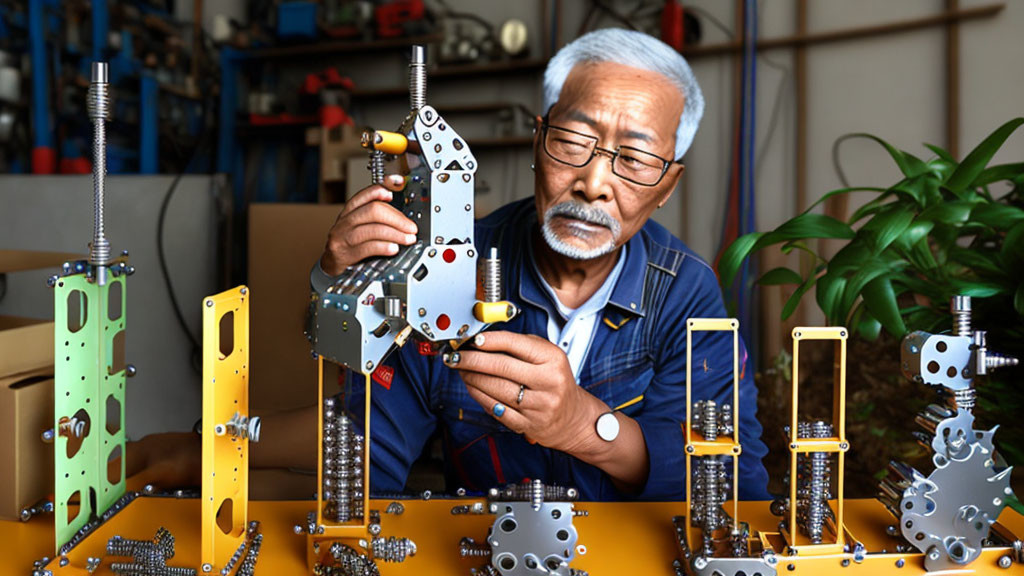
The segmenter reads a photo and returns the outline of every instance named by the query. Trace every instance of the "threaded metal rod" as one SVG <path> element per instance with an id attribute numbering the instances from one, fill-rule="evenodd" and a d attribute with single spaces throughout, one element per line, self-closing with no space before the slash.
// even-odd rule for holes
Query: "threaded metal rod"
<path id="1" fill-rule="evenodd" d="M 950 310 L 953 317 L 953 334 L 956 336 L 964 336 L 971 337 L 972 331 L 971 296 L 956 295 L 951 299 Z"/>
<path id="2" fill-rule="evenodd" d="M 412 111 L 417 111 L 425 105 L 426 101 L 426 47 L 419 45 L 412 46 L 412 56 L 409 68 L 410 104 Z"/>
<path id="3" fill-rule="evenodd" d="M 105 122 L 110 119 L 110 104 L 107 62 L 93 62 L 91 70 L 91 80 L 87 96 L 87 112 L 94 126 L 93 151 L 94 224 L 94 234 L 90 249 L 90 263 L 95 266 L 109 264 L 111 251 L 109 243 L 105 236 L 104 217 L 104 205 L 106 162 L 105 152 L 106 144 Z"/>

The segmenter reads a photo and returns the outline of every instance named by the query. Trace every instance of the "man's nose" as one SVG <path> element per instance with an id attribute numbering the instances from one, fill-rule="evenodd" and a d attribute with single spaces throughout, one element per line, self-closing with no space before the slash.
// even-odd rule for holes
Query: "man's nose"
<path id="1" fill-rule="evenodd" d="M 581 178 L 584 184 L 584 189 L 580 191 L 587 201 L 606 200 L 610 199 L 613 193 L 612 183 L 615 178 L 612 168 L 613 155 L 606 151 L 598 149 L 589 163 L 581 169 L 583 173 Z"/>

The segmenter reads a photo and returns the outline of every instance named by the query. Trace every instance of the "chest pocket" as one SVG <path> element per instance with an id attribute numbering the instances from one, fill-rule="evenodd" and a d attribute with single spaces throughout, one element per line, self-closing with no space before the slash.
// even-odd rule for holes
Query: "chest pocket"
<path id="1" fill-rule="evenodd" d="M 599 357 L 591 357 L 588 362 L 592 361 L 585 370 L 587 376 L 580 381 L 586 390 L 600 399 L 614 409 L 618 409 L 625 415 L 633 415 L 641 409 L 643 404 L 642 398 L 654 375 L 654 366 L 652 358 L 645 345 L 637 348 Z"/>

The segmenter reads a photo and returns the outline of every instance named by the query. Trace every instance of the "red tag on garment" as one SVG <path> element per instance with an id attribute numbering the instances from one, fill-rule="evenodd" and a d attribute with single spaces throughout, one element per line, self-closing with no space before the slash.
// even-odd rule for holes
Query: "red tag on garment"
<path id="1" fill-rule="evenodd" d="M 418 349 L 419 354 L 426 356 L 437 356 L 437 351 L 431 342 L 422 341 L 417 343 Z"/>
<path id="2" fill-rule="evenodd" d="M 394 368 L 385 365 L 381 365 L 371 375 L 372 380 L 376 382 L 388 390 L 390 390 L 394 374 Z"/>

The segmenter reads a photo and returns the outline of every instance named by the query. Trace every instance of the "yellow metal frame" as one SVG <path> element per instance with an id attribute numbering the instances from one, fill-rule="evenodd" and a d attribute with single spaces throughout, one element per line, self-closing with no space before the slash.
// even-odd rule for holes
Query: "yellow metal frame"
<path id="1" fill-rule="evenodd" d="M 369 495 L 370 491 L 369 480 L 371 394 L 371 379 L 369 374 L 365 374 L 365 389 L 363 461 L 362 519 L 342 523 L 326 522 L 323 513 L 325 502 L 323 496 L 323 429 L 324 407 L 324 360 L 320 357 L 318 363 L 318 458 L 317 478 L 318 483 L 316 516 L 317 520 L 317 534 L 310 535 L 314 541 L 319 540 L 345 538 L 365 538 L 368 533 L 369 521 Z"/>
<path id="2" fill-rule="evenodd" d="M 732 517 L 735 523 L 739 525 L 738 470 L 739 465 L 738 458 L 742 451 L 742 447 L 738 440 L 739 436 L 739 393 L 740 373 L 738 320 L 729 318 L 712 318 L 706 319 L 692 318 L 687 320 L 686 397 L 686 421 L 682 425 L 686 440 L 686 493 L 687 511 L 686 520 L 687 542 L 691 547 L 698 541 L 697 536 L 701 531 L 690 522 L 692 515 L 692 474 L 691 459 L 698 456 L 717 455 L 732 455 L 733 472 L 732 493 Z M 693 360 L 692 356 L 693 344 L 692 333 L 701 331 L 732 331 L 733 341 L 733 435 L 710 442 L 692 428 L 692 380 Z"/>
<path id="3" fill-rule="evenodd" d="M 203 463 L 201 560 L 203 568 L 210 566 L 213 572 L 226 564 L 245 538 L 248 506 L 248 439 L 225 434 L 216 435 L 217 427 L 226 423 L 237 413 L 248 417 L 249 385 L 249 294 L 246 286 L 241 286 L 204 299 L 203 312 L 203 416 L 202 457 Z M 233 313 L 233 350 L 225 356 L 221 354 L 220 323 L 227 313 Z M 217 524 L 217 514 L 223 504 L 231 500 L 231 529 L 226 534 Z"/>
<path id="4" fill-rule="evenodd" d="M 789 503 L 788 522 L 782 532 L 789 548 L 799 555 L 829 555 L 842 553 L 845 542 L 844 513 L 844 476 L 845 454 L 849 447 L 845 432 L 845 404 L 847 345 L 848 331 L 845 327 L 795 327 L 792 332 L 793 341 L 792 380 L 792 403 L 789 444 L 790 458 Z M 832 425 L 838 436 L 826 439 L 800 439 L 798 434 L 799 412 L 799 357 L 800 343 L 804 340 L 835 340 L 833 383 L 833 404 Z M 796 529 L 797 501 L 797 462 L 799 453 L 824 452 L 837 454 L 837 489 L 834 507 L 835 521 L 828 523 L 828 529 L 835 537 L 833 542 L 813 544 Z"/>

